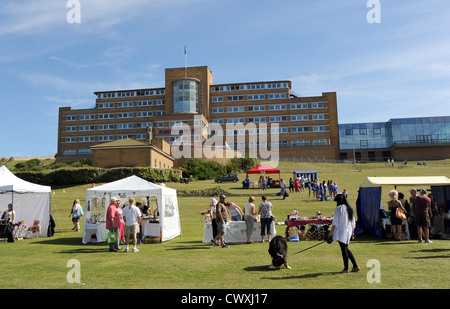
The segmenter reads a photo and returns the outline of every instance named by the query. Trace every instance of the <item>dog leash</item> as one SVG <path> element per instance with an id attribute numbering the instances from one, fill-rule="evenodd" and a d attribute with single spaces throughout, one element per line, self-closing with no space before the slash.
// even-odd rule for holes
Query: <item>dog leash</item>
<path id="1" fill-rule="evenodd" d="M 287 255 L 289 256 L 295 255 L 297 254 L 313 248 L 322 244 L 328 241 L 325 240 L 321 242 L 312 246 L 297 252 L 292 254 Z"/>

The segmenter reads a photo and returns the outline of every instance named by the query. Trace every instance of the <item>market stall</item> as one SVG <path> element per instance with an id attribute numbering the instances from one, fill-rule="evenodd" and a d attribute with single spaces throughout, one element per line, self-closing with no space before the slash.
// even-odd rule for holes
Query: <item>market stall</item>
<path id="1" fill-rule="evenodd" d="M 382 187 L 386 187 L 393 189 L 399 186 L 406 186 L 411 189 L 416 188 L 431 188 L 435 201 L 442 205 L 446 205 L 446 212 L 450 211 L 450 179 L 444 176 L 426 176 L 422 177 L 367 177 L 360 186 L 356 205 L 358 222 L 359 226 L 371 235 L 381 239 L 382 234 L 381 231 L 380 208 Z"/>
<path id="2" fill-rule="evenodd" d="M 259 164 L 261 165 L 257 165 L 253 168 L 249 170 L 247 170 L 246 176 L 248 179 L 249 174 L 264 174 L 262 175 L 269 174 L 278 174 L 279 178 L 278 181 L 274 181 L 277 183 L 277 187 L 281 187 L 281 179 L 280 170 L 276 169 L 271 166 L 267 164 Z"/>
<path id="3" fill-rule="evenodd" d="M 319 180 L 319 172 L 316 170 L 295 170 L 297 171 L 293 171 L 293 179 L 299 178 L 303 176 L 304 179 L 308 179 L 308 182 L 314 182 L 315 179 Z"/>
<path id="4" fill-rule="evenodd" d="M 4 166 L 0 166 L 0 217 L 4 212 L 10 202 L 13 206 L 13 209 L 16 214 L 15 223 L 23 222 L 22 227 L 25 226 L 33 226 L 35 222 L 39 222 L 39 232 L 38 237 L 47 236 L 47 231 L 50 220 L 51 198 L 50 200 L 51 187 L 36 184 L 28 182 L 16 176 Z"/>
<path id="5" fill-rule="evenodd" d="M 161 236 L 161 241 L 166 241 L 181 235 L 181 229 L 176 190 L 162 185 L 157 185 L 136 176 L 131 176 L 126 178 L 86 190 L 86 203 L 85 220 L 82 243 L 95 242 L 104 242 L 106 238 L 106 211 L 111 201 L 112 196 L 120 198 L 122 206 L 127 200 L 129 196 L 134 197 L 137 202 L 143 202 L 152 201 L 152 214 L 143 220 L 143 232 L 144 236 Z"/>

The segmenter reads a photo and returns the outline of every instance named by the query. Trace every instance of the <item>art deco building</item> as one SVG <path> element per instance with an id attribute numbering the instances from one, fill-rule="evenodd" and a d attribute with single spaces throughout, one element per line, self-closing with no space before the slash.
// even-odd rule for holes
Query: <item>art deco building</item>
<path id="1" fill-rule="evenodd" d="M 130 138 L 145 141 L 148 125 L 153 128 L 153 138 L 164 139 L 172 144 L 172 149 L 181 142 L 193 146 L 189 151 L 193 157 L 206 157 L 202 152 L 195 152 L 214 137 L 218 140 L 223 139 L 223 147 L 229 147 L 265 159 L 258 150 L 265 149 L 270 150 L 275 140 L 279 150 L 279 160 L 310 161 L 333 161 L 339 159 L 339 137 L 336 92 L 325 92 L 315 97 L 301 97 L 293 94 L 291 80 L 274 81 L 242 82 L 222 84 L 214 84 L 212 71 L 206 66 L 199 67 L 177 68 L 165 69 L 165 87 L 157 88 L 99 91 L 94 93 L 96 97 L 95 107 L 88 109 L 74 109 L 62 106 L 59 110 L 57 161 L 76 161 L 92 155 L 91 146 L 107 142 Z M 170 155 L 178 159 L 177 154 L 172 151 Z M 187 148 L 177 146 L 177 148 L 186 150 Z M 276 133 L 279 139 L 273 139 Z"/>

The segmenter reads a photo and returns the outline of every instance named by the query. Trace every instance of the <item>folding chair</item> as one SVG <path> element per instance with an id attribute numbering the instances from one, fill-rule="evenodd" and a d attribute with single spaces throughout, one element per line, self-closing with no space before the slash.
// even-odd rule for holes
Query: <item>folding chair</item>
<path id="1" fill-rule="evenodd" d="M 28 238 L 38 238 L 41 230 L 40 227 L 40 221 L 35 219 L 33 225 L 26 229 L 26 233 L 25 237 Z"/>

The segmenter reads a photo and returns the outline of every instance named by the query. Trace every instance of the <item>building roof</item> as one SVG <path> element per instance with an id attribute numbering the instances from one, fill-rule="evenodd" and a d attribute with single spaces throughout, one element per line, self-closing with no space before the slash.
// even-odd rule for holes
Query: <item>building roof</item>
<path id="1" fill-rule="evenodd" d="M 123 139 L 90 146 L 91 149 L 95 150 L 95 149 L 128 148 L 149 147 L 173 160 L 175 160 L 175 158 L 170 155 L 159 148 L 150 143 L 149 143 L 142 141 L 138 141 L 134 139 L 130 138 L 126 138 L 128 139 Z"/>
<path id="2" fill-rule="evenodd" d="M 94 145 L 91 146 L 91 148 L 101 148 L 118 147 L 147 146 L 152 146 L 152 145 L 145 142 L 140 141 L 130 138 L 126 138 L 128 139 L 123 139 Z"/>

